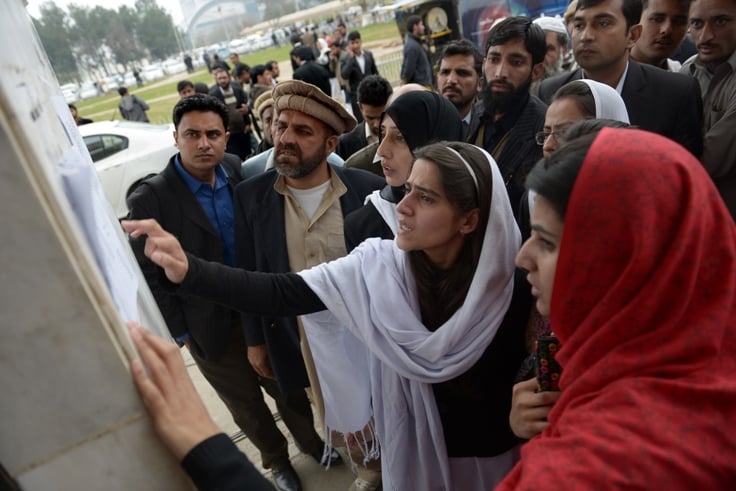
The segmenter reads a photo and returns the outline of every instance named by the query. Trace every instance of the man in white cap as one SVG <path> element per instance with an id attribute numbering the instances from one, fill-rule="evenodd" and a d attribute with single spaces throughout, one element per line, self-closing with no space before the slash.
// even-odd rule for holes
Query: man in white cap
<path id="1" fill-rule="evenodd" d="M 273 105 L 277 116 L 273 126 L 275 171 L 267 171 L 243 183 L 235 191 L 235 222 L 237 254 L 236 265 L 248 270 L 275 272 L 299 271 L 346 255 L 343 228 L 344 215 L 362 206 L 366 196 L 383 185 L 383 179 L 362 170 L 342 168 L 328 164 L 327 158 L 336 148 L 339 135 L 354 128 L 357 122 L 342 105 L 325 94 L 317 87 L 301 81 L 293 80 L 279 83 L 273 90 Z M 310 386 L 317 418 L 325 418 L 324 406 L 318 378 L 303 326 L 313 316 L 291 317 L 265 317 L 244 315 L 243 320 L 249 360 L 260 377 L 275 378 L 284 391 Z M 364 468 L 362 458 L 354 458 L 359 477 L 355 482 L 373 481 L 377 472 Z M 334 450 L 329 456 L 313 455 L 319 462 L 336 464 L 340 457 Z"/>
<path id="2" fill-rule="evenodd" d="M 568 33 L 563 20 L 560 16 L 551 17 L 543 16 L 534 20 L 534 23 L 541 27 L 545 34 L 547 48 L 544 61 L 545 73 L 542 78 L 547 78 L 558 74 L 563 71 L 563 62 L 568 52 Z"/>

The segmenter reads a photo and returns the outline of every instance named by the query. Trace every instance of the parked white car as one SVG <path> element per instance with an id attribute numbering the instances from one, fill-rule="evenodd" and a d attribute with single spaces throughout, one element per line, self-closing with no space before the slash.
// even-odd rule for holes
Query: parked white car
<path id="1" fill-rule="evenodd" d="M 140 71 L 140 75 L 144 82 L 152 82 L 159 79 L 164 78 L 166 75 L 162 68 L 160 64 L 153 64 L 143 67 Z"/>
<path id="2" fill-rule="evenodd" d="M 73 83 L 68 83 L 70 84 L 65 84 L 60 87 L 63 96 L 67 104 L 72 104 L 76 103 L 79 99 L 78 93 L 79 89 L 78 85 Z"/>
<path id="3" fill-rule="evenodd" d="M 168 161 L 176 152 L 173 137 L 173 124 L 162 125 L 125 121 L 107 121 L 92 123 L 78 127 L 93 161 L 104 191 L 117 217 L 124 218 L 128 212 L 126 199 L 145 179 L 159 173 L 167 165 Z"/>
<path id="4" fill-rule="evenodd" d="M 100 95 L 100 91 L 98 87 L 92 82 L 84 82 L 81 86 L 79 92 L 78 91 L 79 100 L 82 100 L 94 97 Z"/>
<path id="5" fill-rule="evenodd" d="M 168 75 L 172 75 L 180 73 L 186 71 L 186 66 L 183 61 L 183 59 L 175 59 L 171 58 L 163 62 L 161 66 L 164 72 Z"/>

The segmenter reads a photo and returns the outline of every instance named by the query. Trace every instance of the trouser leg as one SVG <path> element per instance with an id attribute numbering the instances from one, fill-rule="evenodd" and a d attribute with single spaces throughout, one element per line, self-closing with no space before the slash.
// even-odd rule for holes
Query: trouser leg
<path id="1" fill-rule="evenodd" d="M 261 379 L 262 385 L 269 394 L 274 399 L 282 420 L 291 433 L 298 448 L 303 452 L 313 452 L 322 449 L 323 442 L 315 430 L 313 415 L 309 399 L 303 389 L 296 389 L 283 394 L 279 389 L 277 381 L 268 379 Z"/>
<path id="2" fill-rule="evenodd" d="M 263 468 L 269 468 L 274 464 L 288 460 L 288 441 L 277 427 L 272 414 L 265 402 L 259 379 L 247 359 L 247 350 L 240 326 L 237 322 L 230 328 L 231 334 L 228 346 L 224 355 L 216 361 L 203 360 L 192 349 L 191 353 L 202 373 L 228 408 L 235 422 L 260 451 Z"/>

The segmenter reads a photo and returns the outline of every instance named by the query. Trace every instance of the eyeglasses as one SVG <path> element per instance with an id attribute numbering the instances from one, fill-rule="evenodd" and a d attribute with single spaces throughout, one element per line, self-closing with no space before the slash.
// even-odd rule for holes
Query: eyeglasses
<path id="1" fill-rule="evenodd" d="M 558 144 L 562 144 L 564 141 L 563 137 L 568 128 L 562 128 L 552 132 L 547 132 L 543 131 L 535 134 L 535 140 L 538 145 L 542 146 L 549 137 L 553 136 Z"/>

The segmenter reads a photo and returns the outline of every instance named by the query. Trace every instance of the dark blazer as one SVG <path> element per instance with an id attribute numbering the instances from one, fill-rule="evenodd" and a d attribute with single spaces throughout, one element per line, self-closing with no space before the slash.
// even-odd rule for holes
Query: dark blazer
<path id="1" fill-rule="evenodd" d="M 154 218 L 168 231 L 178 238 L 184 250 L 209 261 L 224 262 L 223 243 L 207 216 L 186 184 L 175 169 L 173 156 L 162 172 L 143 183 L 128 199 L 130 219 Z M 131 239 L 132 248 L 171 334 L 175 338 L 190 333 L 190 348 L 195 349 L 200 356 L 209 360 L 218 360 L 225 351 L 229 336 L 229 326 L 236 313 L 218 304 L 195 297 L 183 298 L 159 286 L 159 269 L 144 255 L 145 238 Z M 221 164 L 229 176 L 229 185 L 232 191 L 240 180 L 240 160 L 238 156 L 226 153 Z"/>
<path id="2" fill-rule="evenodd" d="M 364 49 L 362 50 L 365 60 L 365 72 L 361 71 L 358 62 L 354 56 L 350 56 L 348 55 L 341 58 L 341 66 L 340 70 L 342 78 L 347 82 L 351 93 L 356 93 L 358 86 L 364 77 L 371 75 L 380 75 L 373 55 L 370 51 Z"/>
<path id="3" fill-rule="evenodd" d="M 248 106 L 248 97 L 241 85 L 231 82 L 231 88 L 236 99 L 236 103 L 235 107 L 239 107 L 243 105 Z M 232 132 L 230 128 L 234 128 L 239 125 L 238 131 L 242 132 L 244 124 L 248 124 L 250 122 L 243 116 L 239 112 L 230 110 L 229 115 L 231 120 L 227 130 Z M 218 98 L 224 105 L 225 101 L 225 98 L 217 84 L 210 89 L 209 95 Z M 241 124 L 240 121 L 231 121 L 234 115 L 239 116 L 243 121 Z"/>
<path id="4" fill-rule="evenodd" d="M 287 247 L 285 239 L 284 201 L 282 195 L 274 191 L 273 186 L 278 174 L 273 170 L 269 170 L 245 181 L 237 187 L 235 194 L 235 223 L 238 266 L 248 270 L 271 272 L 290 272 Z M 269 359 L 282 391 L 305 387 L 309 384 L 300 349 L 296 317 L 256 316 L 242 315 L 247 346 L 267 345 Z M 343 216 L 362 206 L 366 196 L 383 184 L 381 179 L 365 171 L 330 166 L 347 187 L 347 191 L 340 199 Z"/>
<path id="5" fill-rule="evenodd" d="M 631 124 L 645 130 L 654 132 L 669 138 L 679 143 L 699 158 L 702 152 L 702 99 L 697 81 L 685 75 L 673 73 L 655 67 L 630 60 L 627 75 L 623 86 L 621 95 L 626 106 Z M 542 100 L 548 103 L 556 91 L 564 84 L 582 78 L 582 68 L 577 70 L 544 80 L 540 86 L 539 95 Z"/>
<path id="6" fill-rule="evenodd" d="M 330 72 L 326 67 L 314 61 L 306 61 L 293 72 L 292 78 L 295 80 L 300 80 L 316 86 L 324 93 L 331 97 Z"/>
<path id="7" fill-rule="evenodd" d="M 343 160 L 346 160 L 355 153 L 367 146 L 368 142 L 366 136 L 365 121 L 361 121 L 352 131 L 340 135 L 337 147 L 335 151 Z"/>
<path id="8" fill-rule="evenodd" d="M 518 209 L 521 198 L 524 192 L 524 182 L 528 173 L 531 169 L 542 156 L 542 147 L 535 142 L 535 133 L 543 130 L 547 106 L 536 97 L 530 95 L 528 101 L 511 130 L 508 138 L 499 156 L 495 159 L 505 183 L 512 208 L 518 221 Z M 479 101 L 474 105 L 468 132 L 467 142 L 474 143 L 482 125 L 486 123 L 483 118 L 484 109 L 483 102 Z M 485 149 L 491 154 L 494 149 Z"/>

